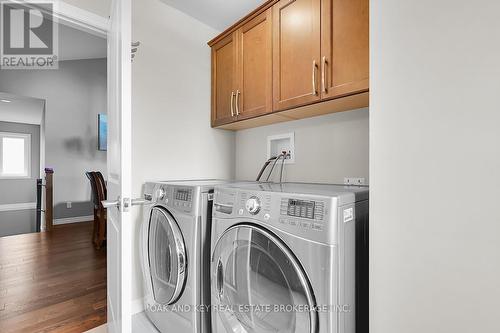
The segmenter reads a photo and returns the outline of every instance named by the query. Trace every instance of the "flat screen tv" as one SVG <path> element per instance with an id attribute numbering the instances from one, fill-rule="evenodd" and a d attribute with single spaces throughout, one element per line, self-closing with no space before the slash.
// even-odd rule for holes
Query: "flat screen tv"
<path id="1" fill-rule="evenodd" d="M 105 114 L 98 114 L 98 150 L 101 151 L 107 151 L 107 115 Z"/>

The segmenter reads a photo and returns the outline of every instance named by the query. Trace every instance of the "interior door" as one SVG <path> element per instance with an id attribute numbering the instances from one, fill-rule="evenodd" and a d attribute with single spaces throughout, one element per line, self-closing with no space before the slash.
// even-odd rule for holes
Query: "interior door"
<path id="1" fill-rule="evenodd" d="M 359 92 L 368 91 L 369 85 L 369 0 L 322 0 L 322 21 L 321 38 L 322 42 L 321 75 L 321 94 L 323 99 L 335 98 Z"/>
<path id="2" fill-rule="evenodd" d="M 232 33 L 220 41 L 212 47 L 212 126 L 217 126 L 229 123 L 236 120 L 235 102 L 236 94 L 236 69 L 237 63 L 236 50 L 236 33 Z"/>
<path id="3" fill-rule="evenodd" d="M 320 97 L 319 90 L 320 33 L 320 0 L 281 0 L 273 6 L 273 95 L 274 111 L 286 109 L 319 101 Z"/>
<path id="4" fill-rule="evenodd" d="M 238 120 L 250 118 L 272 112 L 272 27 L 271 23 L 272 11 L 269 9 L 242 26 L 237 32 L 238 38 L 238 85 L 236 93 L 235 103 Z"/>
<path id="5" fill-rule="evenodd" d="M 212 304 L 219 310 L 213 312 L 212 322 L 215 332 L 279 333 L 317 333 L 317 315 L 313 293 L 306 275 L 297 259 L 283 243 L 276 236 L 262 228 L 252 225 L 238 225 L 227 230 L 218 240 L 213 253 L 211 274 L 212 278 Z M 258 308 L 264 305 L 270 305 L 270 309 Z M 294 311 L 294 309 L 310 309 L 310 311 Z"/>
<path id="6" fill-rule="evenodd" d="M 131 55 L 131 0 L 113 0 L 108 37 L 108 148 L 107 156 L 108 176 L 107 184 L 108 190 L 108 199 L 117 201 L 107 205 L 107 268 L 107 277 L 108 295 L 107 300 L 108 332 L 131 332 L 131 265 L 132 259 L 131 218 L 128 206 L 131 193 Z"/>

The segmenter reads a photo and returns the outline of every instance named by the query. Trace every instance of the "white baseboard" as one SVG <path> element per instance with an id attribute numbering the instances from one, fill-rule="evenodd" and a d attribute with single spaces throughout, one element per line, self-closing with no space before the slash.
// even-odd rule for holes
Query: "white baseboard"
<path id="1" fill-rule="evenodd" d="M 142 298 L 140 298 L 132 301 L 131 308 L 132 315 L 139 313 L 144 311 L 144 302 Z"/>
<path id="2" fill-rule="evenodd" d="M 5 204 L 1 204 L 0 207 L 0 212 L 7 211 L 14 211 L 27 210 L 36 209 L 36 202 L 32 202 L 34 203 L 25 203 Z"/>
<path id="3" fill-rule="evenodd" d="M 93 215 L 88 215 L 90 216 L 84 216 L 74 217 L 55 219 L 53 221 L 53 225 L 58 225 L 74 223 L 86 222 L 93 221 L 94 217 Z"/>

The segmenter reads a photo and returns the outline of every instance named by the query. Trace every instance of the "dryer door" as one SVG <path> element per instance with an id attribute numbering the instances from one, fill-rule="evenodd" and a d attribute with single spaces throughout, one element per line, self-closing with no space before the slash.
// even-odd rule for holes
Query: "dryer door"
<path id="1" fill-rule="evenodd" d="M 317 316 L 314 297 L 305 273 L 297 259 L 283 242 L 270 232 L 262 228 L 251 225 L 238 225 L 228 229 L 219 239 L 213 252 L 211 273 L 212 279 L 212 287 L 213 319 L 214 331 L 257 333 L 315 333 L 317 329 Z"/>
<path id="2" fill-rule="evenodd" d="M 164 207 L 156 206 L 151 209 L 150 215 L 148 235 L 148 256 L 153 295 L 156 302 L 163 305 L 168 305 L 173 303 L 179 298 L 186 280 L 186 253 L 184 241 L 178 225 L 170 213 Z"/>

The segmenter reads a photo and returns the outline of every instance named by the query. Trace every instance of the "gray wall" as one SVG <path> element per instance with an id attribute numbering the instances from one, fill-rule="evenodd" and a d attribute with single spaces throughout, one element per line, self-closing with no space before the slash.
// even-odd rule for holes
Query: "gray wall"
<path id="1" fill-rule="evenodd" d="M 58 70 L 28 70 L 2 71 L 0 78 L 0 91 L 39 98 L 46 100 L 45 137 L 46 152 L 45 156 L 46 166 L 54 168 L 54 218 L 61 218 L 93 215 L 92 206 L 90 202 L 91 189 L 84 172 L 90 170 L 100 170 L 105 176 L 106 172 L 106 152 L 97 151 L 97 113 L 106 113 L 107 104 L 106 69 L 106 59 L 60 61 Z M 66 205 L 68 201 L 72 201 L 72 208 L 67 210 Z"/>
<path id="2" fill-rule="evenodd" d="M 254 180 L 267 157 L 267 136 L 295 132 L 295 163 L 285 166 L 284 181 L 343 183 L 344 177 L 364 177 L 368 183 L 369 129 L 369 122 L 368 109 L 360 109 L 353 111 L 338 113 L 295 121 L 282 123 L 240 131 L 236 132 L 236 178 L 244 180 Z"/>
<path id="3" fill-rule="evenodd" d="M 40 125 L 23 124 L 0 121 L 0 132 L 7 132 L 31 134 L 31 179 L 0 179 L 0 205 L 8 204 L 27 203 L 32 203 L 36 202 L 36 179 L 38 179 L 40 174 Z M 35 209 L 30 210 L 12 211 L 0 211 L 0 237 L 22 233 L 34 232 L 36 230 L 35 219 Z"/>
<path id="4" fill-rule="evenodd" d="M 210 125 L 210 47 L 205 43 L 218 33 L 215 30 L 157 0 L 133 0 L 132 39 L 141 41 L 141 45 L 132 65 L 132 188 L 134 197 L 141 197 L 143 183 L 148 180 L 159 180 L 197 178 L 234 178 L 234 133 L 228 131 L 212 129 Z M 142 306 L 142 275 L 138 256 L 139 252 L 138 236 L 134 238 L 134 267 L 132 296 L 138 306 Z M 134 235 L 139 235 L 138 231 L 142 221 L 141 209 L 132 210 L 134 225 Z M 159 35 L 161 40 L 169 42 L 159 42 Z"/>
<path id="5" fill-rule="evenodd" d="M 500 332 L 500 215 L 497 209 L 500 205 L 500 41 L 500 2 L 496 0 L 471 1 L 433 0 L 408 1 L 394 0 L 370 1 L 371 62 L 370 104 L 370 223 L 371 289 L 370 320 L 370 333 L 442 333 Z"/>
<path id="6" fill-rule="evenodd" d="M 36 232 L 36 209 L 28 209 L 30 210 L 8 211 L 0 212 L 0 237 Z"/>

